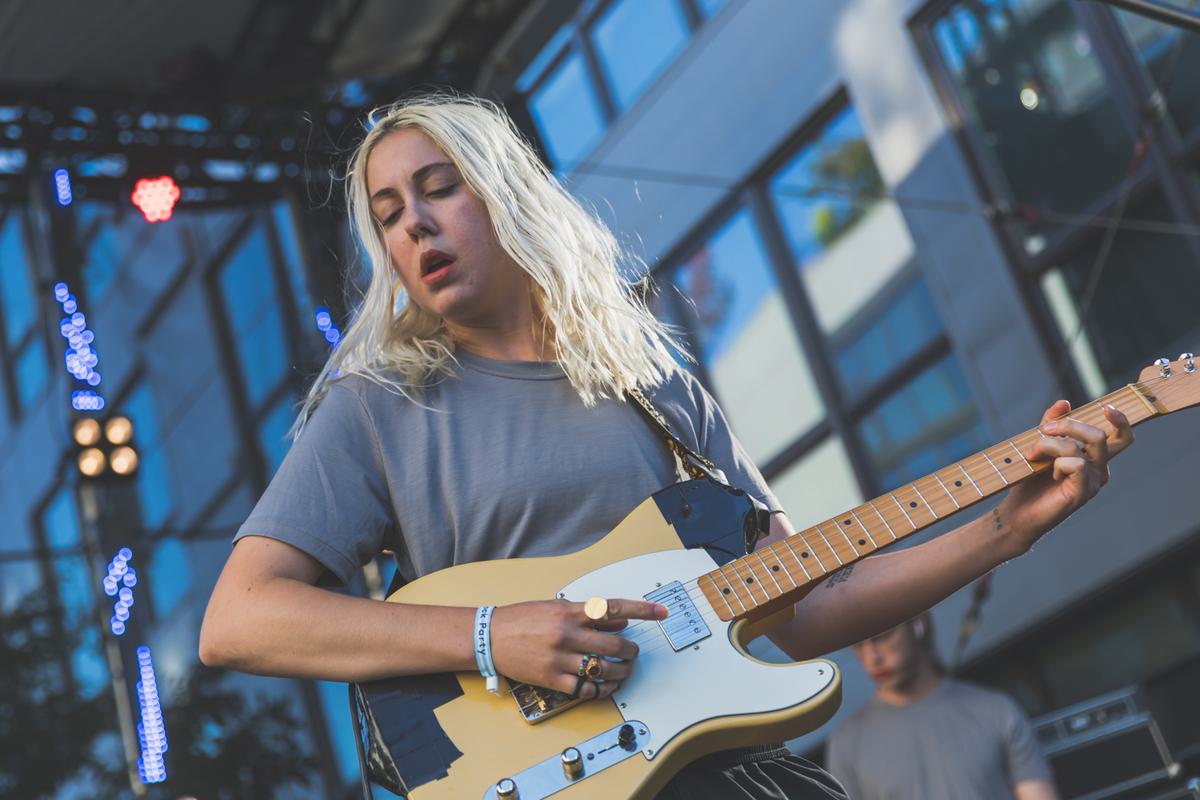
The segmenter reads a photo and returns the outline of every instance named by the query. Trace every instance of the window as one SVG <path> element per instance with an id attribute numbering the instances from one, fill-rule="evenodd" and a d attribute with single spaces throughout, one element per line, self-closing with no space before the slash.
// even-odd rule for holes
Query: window
<path id="1" fill-rule="evenodd" d="M 71 632 L 70 640 L 79 640 L 69 657 L 79 693 L 86 698 L 95 697 L 105 690 L 109 680 L 109 673 L 96 623 L 99 577 L 92 574 L 83 552 L 80 523 L 70 489 L 64 487 L 55 494 L 43 512 L 41 522 L 47 546 L 52 552 L 51 565 L 61 609 L 63 626 Z"/>
<path id="2" fill-rule="evenodd" d="M 0 312 L 3 318 L 3 361 L 10 365 L 9 380 L 14 392 L 17 410 L 21 413 L 28 412 L 50 384 L 49 363 L 45 339 L 38 325 L 41 300 L 35 291 L 34 272 L 27 241 L 22 230 L 22 217 L 16 209 L 0 210 Z"/>
<path id="3" fill-rule="evenodd" d="M 998 0 L 992 3 L 954 2 L 931 23 L 932 36 L 978 146 L 978 153 L 997 194 L 1011 205 L 1072 215 L 1083 211 L 1115 188 L 1128 171 L 1133 156 L 1133 138 L 1119 111 L 1092 41 L 1079 25 L 1071 4 L 1057 0 Z M 1047 237 L 1066 232 L 1046 221 L 1011 222 L 1013 232 L 1027 252 L 1036 253 L 1046 246 Z"/>
<path id="4" fill-rule="evenodd" d="M 748 211 L 737 212 L 670 276 L 686 299 L 685 319 L 695 333 L 701 351 L 695 355 L 703 364 L 732 427 L 756 462 L 764 463 L 824 418 L 823 404 L 758 233 Z"/>
<path id="5" fill-rule="evenodd" d="M 166 452 L 162 445 L 160 424 L 155 405 L 148 387 L 141 383 L 121 402 L 121 407 L 134 423 L 134 434 L 138 447 L 140 460 L 136 477 L 144 527 L 155 530 L 165 522 L 173 508 L 174 502 L 172 484 Z"/>
<path id="6" fill-rule="evenodd" d="M 554 164 L 568 168 L 572 167 L 588 153 L 604 132 L 606 126 L 599 100 L 587 75 L 582 55 L 574 51 L 566 56 L 556 70 L 532 95 L 529 101 L 530 112 L 541 133 L 549 158 Z"/>
<path id="7" fill-rule="evenodd" d="M 256 224 L 245 236 L 222 268 L 219 277 L 220 289 L 235 345 L 236 354 L 245 388 L 246 398 L 252 409 L 257 410 L 286 375 L 290 359 L 284 329 L 282 312 L 274 263 L 264 230 Z"/>
<path id="8" fill-rule="evenodd" d="M 982 191 L 989 201 L 1018 211 L 1002 218 L 997 231 L 1012 242 L 1018 279 L 1044 299 L 1044 311 L 1056 324 L 1060 339 L 1047 343 L 1054 360 L 1070 360 L 1085 400 L 1129 379 L 1156 357 L 1191 349 L 1198 324 L 1185 299 L 1200 289 L 1200 246 L 1189 233 L 1200 221 L 1186 199 L 1198 190 L 1186 153 L 1170 135 L 1139 139 L 1149 150 L 1135 163 L 1133 142 L 1147 125 L 1139 109 L 1150 107 L 1156 90 L 1165 96 L 1168 121 L 1184 137 L 1195 139 L 1200 121 L 1200 49 L 1194 35 L 1098 4 L 1067 3 L 1062 0 L 1006 0 L 985 4 L 956 0 L 935 3 L 913 24 L 952 109 L 960 109 L 965 125 L 960 142 L 981 167 Z M 1143 69 L 1144 81 L 1126 82 L 1106 69 Z M 1115 36 L 1092 40 L 1084 30 L 1115 30 Z"/>
<path id="9" fill-rule="evenodd" d="M 19 213 L 10 209 L 7 214 L 0 210 L 0 293 L 3 309 L 5 341 L 10 352 L 17 350 L 34 323 L 36 309 L 38 305 L 33 286 L 32 267 L 29 261 Z"/>
<path id="10" fill-rule="evenodd" d="M 291 395 L 287 395 L 268 412 L 259 428 L 259 442 L 269 474 L 273 474 L 279 467 L 290 446 L 290 441 L 287 434 L 296 417 L 296 412 Z"/>
<path id="11" fill-rule="evenodd" d="M 840 111 L 770 179 L 769 190 L 819 326 L 826 337 L 838 374 L 850 398 L 857 398 L 887 375 L 890 367 L 900 364 L 941 336 L 943 326 L 913 260 L 914 248 L 898 208 L 890 201 L 881 200 L 882 184 L 856 113 L 849 105 Z"/>
<path id="12" fill-rule="evenodd" d="M 1154 84 L 1164 95 L 1169 116 L 1180 135 L 1186 138 L 1200 131 L 1200 37 L 1181 28 L 1165 25 L 1133 13 L 1116 11 L 1117 18 L 1127 35 L 1139 61 L 1144 67 Z M 1173 5 L 1190 8 L 1195 13 L 1200 12 L 1200 0 L 1173 0 Z"/>
<path id="13" fill-rule="evenodd" d="M 597 20 L 591 32 L 592 41 L 610 87 L 618 112 L 632 105 L 685 46 L 690 35 L 684 13 L 677 0 L 618 0 L 611 4 Z"/>
<path id="14" fill-rule="evenodd" d="M 560 169 L 571 170 L 587 156 L 616 117 L 635 104 L 687 46 L 698 25 L 718 12 L 728 0 L 610 0 L 604 3 L 585 3 L 577 16 L 557 31 L 516 81 L 516 90 L 526 97 L 528 108 L 550 160 Z"/>

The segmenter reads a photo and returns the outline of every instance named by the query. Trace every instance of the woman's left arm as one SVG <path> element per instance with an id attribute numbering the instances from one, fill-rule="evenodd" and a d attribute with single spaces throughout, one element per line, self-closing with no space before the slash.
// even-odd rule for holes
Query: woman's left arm
<path id="1" fill-rule="evenodd" d="M 794 659 L 818 657 L 894 627 L 930 607 L 1002 563 L 1028 551 L 1038 539 L 1091 499 L 1109 479 L 1108 460 L 1134 441 L 1128 420 L 1116 408 L 1106 406 L 1107 431 L 1066 417 L 1071 405 L 1062 399 L 1047 409 L 1040 427 L 1044 435 L 1024 453 L 1029 460 L 1053 461 L 1053 468 L 1016 485 L 996 508 L 983 516 L 919 546 L 867 558 L 836 570 L 821 581 L 796 605 L 794 619 L 772 630 L 769 637 Z M 784 514 L 772 514 L 772 533 L 762 544 L 777 542 L 795 531 Z"/>

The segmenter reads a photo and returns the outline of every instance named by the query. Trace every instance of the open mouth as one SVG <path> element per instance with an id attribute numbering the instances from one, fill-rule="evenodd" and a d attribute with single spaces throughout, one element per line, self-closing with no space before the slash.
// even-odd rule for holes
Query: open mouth
<path id="1" fill-rule="evenodd" d="M 428 261 L 422 266 L 422 275 L 425 276 L 438 272 L 448 265 L 453 263 L 454 259 L 447 257 L 439 257 Z"/>

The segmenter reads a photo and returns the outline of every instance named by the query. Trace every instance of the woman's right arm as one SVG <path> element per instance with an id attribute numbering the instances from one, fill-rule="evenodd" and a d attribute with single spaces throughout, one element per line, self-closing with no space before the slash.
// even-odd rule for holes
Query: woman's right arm
<path id="1" fill-rule="evenodd" d="M 286 543 L 260 536 L 247 536 L 237 542 L 216 584 L 206 612 L 200 636 L 200 659 L 207 665 L 260 674 L 342 681 L 363 681 L 403 675 L 476 669 L 472 640 L 474 608 L 409 605 L 348 596 L 314 586 L 325 568 L 308 554 Z M 603 696 L 612 692 L 616 682 L 627 676 L 638 648 L 632 642 L 591 626 L 578 603 L 549 600 L 498 607 L 492 621 L 493 656 L 498 672 L 512 679 L 569 692 L 576 686 L 573 673 L 582 653 L 596 653 L 625 659 L 627 663 L 607 662 Z M 627 619 L 664 619 L 666 608 L 645 601 L 621 600 L 610 604 L 616 613 L 607 630 L 615 630 Z"/>

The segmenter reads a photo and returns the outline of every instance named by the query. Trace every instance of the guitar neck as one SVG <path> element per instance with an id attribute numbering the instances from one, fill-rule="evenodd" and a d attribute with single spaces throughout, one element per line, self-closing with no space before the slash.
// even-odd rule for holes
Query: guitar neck
<path id="1" fill-rule="evenodd" d="M 720 619 L 730 621 L 766 613 L 798 600 L 808 587 L 825 576 L 1051 467 L 1051 461 L 1029 462 L 1023 452 L 1043 434 L 1035 427 L 784 539 L 728 563 L 699 578 L 699 585 Z M 1102 406 L 1114 405 L 1135 425 L 1170 409 L 1161 408 L 1152 388 L 1143 383 L 1133 383 L 1073 411 L 1068 417 L 1103 429 L 1106 424 Z"/>

